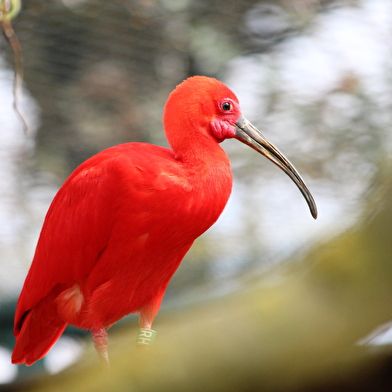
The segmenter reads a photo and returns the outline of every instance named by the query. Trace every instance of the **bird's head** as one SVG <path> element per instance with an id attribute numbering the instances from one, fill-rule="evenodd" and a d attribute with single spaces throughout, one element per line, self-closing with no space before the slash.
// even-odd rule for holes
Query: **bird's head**
<path id="1" fill-rule="evenodd" d="M 313 217 L 317 219 L 317 207 L 311 194 L 298 172 L 285 156 L 255 127 L 243 116 L 238 99 L 232 91 L 223 83 L 213 78 L 201 76 L 195 76 L 185 80 L 171 93 L 165 107 L 163 119 L 167 138 L 175 153 L 188 151 L 196 144 L 202 145 L 201 141 L 209 141 L 206 143 L 219 143 L 226 139 L 234 138 L 249 146 L 269 159 L 287 174 L 298 187 L 307 202 Z"/>

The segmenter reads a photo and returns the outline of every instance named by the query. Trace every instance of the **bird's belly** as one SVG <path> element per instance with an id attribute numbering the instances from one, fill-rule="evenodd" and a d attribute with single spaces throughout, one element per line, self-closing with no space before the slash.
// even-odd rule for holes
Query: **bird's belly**
<path id="1" fill-rule="evenodd" d="M 211 226 L 219 216 L 225 205 L 225 200 L 219 203 L 211 199 L 211 192 L 204 199 L 200 197 L 196 200 L 188 197 L 178 201 L 174 210 L 173 203 L 167 205 L 161 203 L 151 209 L 149 215 L 124 212 L 118 215 L 118 221 L 114 224 L 107 244 L 87 277 L 80 285 L 84 300 L 77 318 L 77 323 L 72 322 L 75 326 L 88 329 L 98 325 L 107 326 L 112 324 L 128 314 L 138 312 L 149 303 L 160 300 L 171 278 L 195 239 Z"/>
<path id="2" fill-rule="evenodd" d="M 89 329 L 93 326 L 99 325 L 106 326 L 111 325 L 126 315 L 139 312 L 144 305 L 155 300 L 160 300 L 169 282 L 179 265 L 183 257 L 191 245 L 190 244 L 182 249 L 176 251 L 174 255 L 168 252 L 163 255 L 159 254 L 149 254 L 137 255 L 132 253 L 125 258 L 108 261 L 103 257 L 95 270 L 81 286 L 84 298 L 77 321 L 73 320 L 72 324 L 82 328 Z M 110 275 L 106 276 L 101 272 L 110 270 Z"/>

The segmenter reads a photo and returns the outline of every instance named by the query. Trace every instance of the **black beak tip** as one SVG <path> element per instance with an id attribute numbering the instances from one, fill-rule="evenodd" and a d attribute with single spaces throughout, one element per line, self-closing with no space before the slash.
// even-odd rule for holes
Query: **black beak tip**
<path id="1" fill-rule="evenodd" d="M 295 183 L 305 198 L 310 210 L 312 217 L 316 220 L 318 215 L 316 203 L 307 187 L 299 174 L 295 168 L 280 151 L 261 134 L 259 130 L 246 120 L 244 116 L 241 115 L 235 125 L 236 129 L 236 138 L 249 146 L 266 157 L 286 173 Z"/>

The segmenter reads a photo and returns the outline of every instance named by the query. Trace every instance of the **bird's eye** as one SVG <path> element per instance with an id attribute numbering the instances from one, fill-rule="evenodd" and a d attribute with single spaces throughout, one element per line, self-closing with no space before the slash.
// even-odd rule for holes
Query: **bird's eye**
<path id="1" fill-rule="evenodd" d="M 229 111 L 233 109 L 233 105 L 229 102 L 223 102 L 221 106 L 224 111 Z"/>

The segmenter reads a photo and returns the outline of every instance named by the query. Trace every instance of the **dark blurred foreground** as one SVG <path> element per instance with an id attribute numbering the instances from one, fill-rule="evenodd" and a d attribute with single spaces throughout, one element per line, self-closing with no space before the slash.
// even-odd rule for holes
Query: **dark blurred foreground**
<path id="1" fill-rule="evenodd" d="M 149 350 L 136 350 L 134 346 L 136 328 L 120 328 L 110 334 L 111 372 L 103 373 L 90 341 L 86 355 L 75 366 L 60 374 L 3 388 L 12 391 L 172 391 L 388 391 L 392 390 L 392 346 L 369 346 L 355 344 L 379 325 L 392 319 L 392 269 L 389 240 L 392 227 L 392 185 L 390 181 L 377 187 L 383 195 L 369 200 L 370 210 L 378 212 L 373 216 L 364 217 L 364 223 L 358 229 L 344 234 L 315 250 L 303 261 L 293 261 L 260 277 L 249 279 L 244 288 L 227 296 L 199 303 L 184 309 L 162 312 L 157 318 L 155 325 L 158 334 L 156 346 Z"/>

